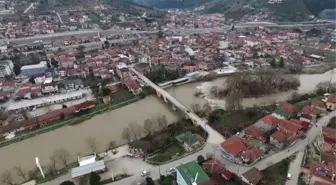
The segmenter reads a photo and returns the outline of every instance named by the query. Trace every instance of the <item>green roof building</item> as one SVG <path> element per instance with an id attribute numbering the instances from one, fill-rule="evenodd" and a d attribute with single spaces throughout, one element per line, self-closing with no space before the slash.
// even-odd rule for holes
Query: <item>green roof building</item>
<path id="1" fill-rule="evenodd" d="M 190 161 L 192 162 L 189 162 L 180 166 L 176 167 L 177 177 L 177 184 L 180 185 L 193 185 L 193 182 L 196 182 L 197 185 L 203 185 L 212 184 L 210 183 L 210 179 L 208 176 L 204 171 L 200 165 L 195 161 Z"/>

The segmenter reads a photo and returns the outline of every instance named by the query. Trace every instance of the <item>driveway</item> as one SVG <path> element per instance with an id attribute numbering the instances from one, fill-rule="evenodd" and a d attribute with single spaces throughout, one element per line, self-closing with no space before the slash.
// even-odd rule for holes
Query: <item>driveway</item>
<path id="1" fill-rule="evenodd" d="M 296 156 L 295 160 L 292 161 L 289 168 L 288 173 L 291 174 L 291 179 L 289 180 L 287 180 L 287 185 L 297 185 L 299 175 L 301 171 L 301 165 L 304 153 L 304 151 L 299 151 Z"/>

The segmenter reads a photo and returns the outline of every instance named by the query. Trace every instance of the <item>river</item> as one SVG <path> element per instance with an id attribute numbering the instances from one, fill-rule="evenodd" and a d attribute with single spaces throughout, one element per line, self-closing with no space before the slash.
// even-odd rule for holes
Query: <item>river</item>
<path id="1" fill-rule="evenodd" d="M 215 85 L 222 85 L 227 77 L 222 77 L 218 78 L 211 82 L 199 82 L 187 84 L 181 86 L 171 87 L 166 90 L 184 105 L 190 108 L 190 105 L 196 103 L 202 105 L 208 102 L 211 106 L 225 108 L 225 101 L 223 100 L 210 98 L 209 91 L 211 87 Z M 333 81 L 334 83 L 336 79 L 335 75 L 336 73 L 336 69 L 325 72 L 325 73 L 321 74 L 312 74 L 314 75 L 307 74 L 303 74 L 298 76 L 300 83 L 300 87 L 296 90 L 292 90 L 290 91 L 277 93 L 257 98 L 247 98 L 243 100 L 242 105 L 245 107 L 250 107 L 256 105 L 268 105 L 275 102 L 286 100 L 291 96 L 293 92 L 302 93 L 306 93 L 314 91 L 316 85 L 321 82 L 329 81 L 332 75 L 334 76 Z M 194 95 L 198 87 L 205 95 L 205 98 L 195 97 Z"/>
<path id="2" fill-rule="evenodd" d="M 177 118 L 168 106 L 161 100 L 154 96 L 150 96 L 136 102 L 118 109 L 93 117 L 93 118 L 75 126 L 66 126 L 47 133 L 42 134 L 4 147 L 0 148 L 0 157 L 1 161 L 0 170 L 0 174 L 6 170 L 12 170 L 15 165 L 19 165 L 24 169 L 28 171 L 35 167 L 35 163 L 34 158 L 39 156 L 42 167 L 51 163 L 49 157 L 53 155 L 54 151 L 59 148 L 65 148 L 71 152 L 71 161 L 75 161 L 78 155 L 84 155 L 89 153 L 90 151 L 86 144 L 86 139 L 93 136 L 99 144 L 97 148 L 101 151 L 107 148 L 110 141 L 115 141 L 119 144 L 126 143 L 121 138 L 122 129 L 126 127 L 131 121 L 142 125 L 144 120 L 159 113 L 166 115 L 169 122 L 174 122 Z M 194 96 L 197 87 L 203 83 L 199 82 L 168 88 L 167 90 L 182 103 L 188 106 L 194 103 L 204 104 L 207 100 Z M 323 74 L 309 75 L 300 75 L 300 79 L 301 85 L 297 91 L 300 93 L 308 92 L 314 90 L 315 85 L 320 82 L 329 80 L 332 74 L 330 71 Z M 244 106 L 251 106 L 255 104 L 266 104 L 271 102 L 283 100 L 289 97 L 293 91 L 269 95 L 261 98 L 253 98 L 244 100 Z M 223 83 L 225 77 L 214 80 L 212 83 Z M 21 179 L 13 174 L 13 179 Z M 215 100 L 213 101 L 219 103 L 223 101 Z"/>
<path id="3" fill-rule="evenodd" d="M 109 112 L 104 113 L 82 123 L 72 126 L 66 126 L 16 143 L 0 148 L 0 157 L 1 161 L 0 170 L 0 174 L 6 170 L 12 170 L 15 165 L 19 165 L 27 171 L 35 168 L 35 157 L 39 157 L 41 165 L 45 166 L 51 163 L 49 158 L 53 155 L 55 150 L 59 148 L 66 148 L 71 153 L 71 162 L 76 160 L 78 155 L 84 155 L 91 152 L 86 143 L 88 137 L 95 138 L 98 144 L 98 150 L 102 151 L 106 149 L 110 141 L 115 141 L 119 144 L 126 143 L 121 138 L 122 129 L 126 127 L 131 121 L 142 125 L 146 119 L 159 113 L 166 115 L 168 121 L 172 122 L 178 119 L 168 106 L 156 96 L 150 96 L 131 104 Z M 20 180 L 22 179 L 13 174 L 13 178 Z"/>

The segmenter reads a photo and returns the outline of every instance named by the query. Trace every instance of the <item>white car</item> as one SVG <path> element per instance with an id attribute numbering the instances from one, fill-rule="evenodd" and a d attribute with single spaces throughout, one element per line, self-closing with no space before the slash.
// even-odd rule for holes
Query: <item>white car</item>
<path id="1" fill-rule="evenodd" d="M 169 168 L 168 171 L 170 173 L 174 173 L 176 171 L 175 168 Z"/>
<path id="2" fill-rule="evenodd" d="M 142 172 L 141 171 L 141 176 L 144 177 L 150 175 L 150 171 L 146 171 L 146 170 Z"/>

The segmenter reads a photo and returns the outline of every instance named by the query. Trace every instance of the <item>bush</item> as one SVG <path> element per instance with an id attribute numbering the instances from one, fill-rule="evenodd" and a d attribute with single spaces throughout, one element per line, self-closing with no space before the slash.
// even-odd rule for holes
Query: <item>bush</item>
<path id="1" fill-rule="evenodd" d="M 100 183 L 99 182 L 101 178 L 98 173 L 94 172 L 92 172 L 90 176 L 90 185 L 99 185 Z"/>

